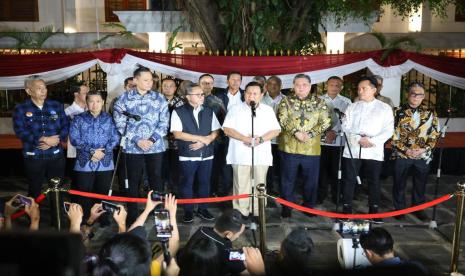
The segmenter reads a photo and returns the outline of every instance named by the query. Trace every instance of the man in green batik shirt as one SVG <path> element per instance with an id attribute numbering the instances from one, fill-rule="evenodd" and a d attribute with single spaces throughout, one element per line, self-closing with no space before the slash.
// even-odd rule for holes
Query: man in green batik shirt
<path id="1" fill-rule="evenodd" d="M 281 126 L 282 130 L 279 140 L 279 148 L 281 155 L 281 195 L 284 199 L 294 202 L 294 186 L 299 166 L 301 166 L 304 185 L 303 205 L 307 207 L 314 207 L 316 203 L 318 176 L 319 178 L 320 146 L 321 133 L 331 126 L 331 120 L 328 108 L 324 101 L 320 99 L 315 95 L 310 95 L 311 85 L 311 80 L 309 76 L 304 74 L 299 74 L 294 77 L 293 84 L 295 94 L 289 97 L 284 98 L 280 103 L 278 109 L 278 119 Z M 284 219 L 291 216 L 291 211 L 288 207 L 283 207 L 281 215 Z"/>

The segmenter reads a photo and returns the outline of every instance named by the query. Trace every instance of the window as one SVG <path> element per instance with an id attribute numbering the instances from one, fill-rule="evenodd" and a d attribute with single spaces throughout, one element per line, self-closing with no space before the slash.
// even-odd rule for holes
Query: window
<path id="1" fill-rule="evenodd" d="M 105 0 L 105 21 L 108 22 L 119 22 L 118 16 L 114 14 L 113 11 L 125 11 L 146 10 L 146 0 Z"/>
<path id="2" fill-rule="evenodd" d="M 38 0 L 0 0 L 0 21 L 15 21 L 22 22 L 39 21 Z"/>
<path id="3" fill-rule="evenodd" d="M 465 0 L 462 0 L 461 3 L 459 3 L 461 6 L 462 11 L 460 13 L 460 8 L 458 7 L 456 7 L 455 12 L 455 21 L 458 22 L 465 22 Z"/>

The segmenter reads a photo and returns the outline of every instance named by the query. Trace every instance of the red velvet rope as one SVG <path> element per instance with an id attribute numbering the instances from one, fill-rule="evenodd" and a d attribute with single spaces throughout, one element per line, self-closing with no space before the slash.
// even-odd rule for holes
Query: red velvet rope
<path id="1" fill-rule="evenodd" d="M 124 202 L 128 202 L 145 203 L 147 199 L 145 198 L 135 198 L 115 196 L 110 196 L 74 190 L 69 190 L 69 194 L 77 195 L 87 197 L 106 200 L 113 201 Z M 243 194 L 241 195 L 229 196 L 223 197 L 207 198 L 185 199 L 177 199 L 177 204 L 185 204 L 206 203 L 210 203 L 228 201 L 236 199 L 242 199 L 250 197 L 248 194 Z"/>
<path id="2" fill-rule="evenodd" d="M 419 205 L 404 209 L 400 210 L 382 213 L 372 214 L 344 214 L 319 210 L 306 207 L 287 201 L 281 198 L 275 198 L 276 202 L 300 211 L 317 215 L 331 218 L 352 219 L 367 219 L 384 218 L 407 214 L 413 212 L 425 209 L 441 203 L 450 199 L 453 197 L 453 194 L 448 194 L 441 197 L 431 201 Z"/>

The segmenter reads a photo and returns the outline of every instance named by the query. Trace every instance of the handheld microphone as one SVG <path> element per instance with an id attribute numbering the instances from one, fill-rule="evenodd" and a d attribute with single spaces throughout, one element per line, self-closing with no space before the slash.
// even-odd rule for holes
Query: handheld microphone
<path id="1" fill-rule="evenodd" d="M 126 111 L 121 111 L 123 112 L 119 112 L 129 118 L 136 120 L 134 121 L 139 121 L 141 120 L 141 116 L 140 115 L 132 114 Z"/>
<path id="2" fill-rule="evenodd" d="M 344 113 L 337 108 L 332 109 L 335 111 L 333 112 L 335 112 L 340 116 L 342 117 L 345 116 L 345 113 Z"/>
<path id="3" fill-rule="evenodd" d="M 255 117 L 256 115 L 255 111 L 256 109 L 256 102 L 254 101 L 252 101 L 248 104 L 250 104 L 252 112 L 252 116 Z"/>

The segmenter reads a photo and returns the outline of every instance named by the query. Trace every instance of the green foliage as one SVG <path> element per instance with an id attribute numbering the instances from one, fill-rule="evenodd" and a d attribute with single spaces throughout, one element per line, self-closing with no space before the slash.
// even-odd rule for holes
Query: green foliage
<path id="1" fill-rule="evenodd" d="M 94 44 L 97 45 L 102 43 L 106 40 L 111 37 L 116 37 L 118 36 L 128 40 L 134 40 L 135 38 L 132 32 L 128 31 L 124 25 L 120 23 L 116 22 L 109 22 L 111 23 L 107 23 L 101 24 L 105 27 L 110 28 L 114 28 L 120 31 L 114 33 L 108 34 L 99 39 L 94 41 Z"/>
<path id="2" fill-rule="evenodd" d="M 409 36 L 402 36 L 394 38 L 388 41 L 382 33 L 374 32 L 370 34 L 378 40 L 380 44 L 382 49 L 384 50 L 380 58 L 381 61 L 384 61 L 389 55 L 395 51 L 400 49 L 407 48 L 408 50 L 413 49 L 417 52 L 421 51 L 421 45 L 413 38 Z"/>
<path id="3" fill-rule="evenodd" d="M 49 25 L 42 28 L 37 32 L 28 32 L 28 30 L 12 29 L 8 29 L 4 31 L 0 32 L 0 38 L 7 37 L 15 39 L 17 42 L 14 48 L 19 50 L 28 48 L 31 49 L 37 49 L 41 48 L 46 41 L 51 37 L 58 34 L 66 35 L 59 30 L 55 30 L 54 25 Z"/>
<path id="4" fill-rule="evenodd" d="M 174 30 L 173 31 L 168 41 L 167 52 L 167 53 L 171 53 L 172 52 L 177 48 L 182 49 L 183 47 L 182 43 L 174 43 L 174 41 L 179 31 L 183 26 L 183 23 Z"/>

